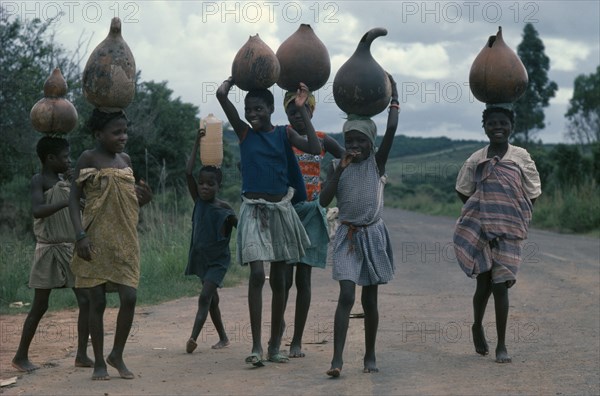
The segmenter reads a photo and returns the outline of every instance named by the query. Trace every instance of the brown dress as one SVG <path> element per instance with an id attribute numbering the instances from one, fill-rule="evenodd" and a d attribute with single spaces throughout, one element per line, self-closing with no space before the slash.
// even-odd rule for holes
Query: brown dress
<path id="1" fill-rule="evenodd" d="M 140 253 L 137 230 L 139 206 L 135 192 L 135 180 L 131 168 L 118 169 L 114 168 L 97 169 L 93 168 L 81 169 L 79 177 L 76 182 L 82 187 L 86 199 L 86 203 L 83 213 L 83 227 L 89 238 L 92 246 L 92 260 L 88 262 L 75 255 L 72 264 L 72 269 L 76 276 L 76 287 L 93 287 L 104 283 L 125 285 L 137 288 L 140 275 Z"/>
<path id="2" fill-rule="evenodd" d="M 75 283 L 75 277 L 70 269 L 70 265 L 73 254 L 74 232 L 68 209 L 66 207 L 47 217 L 34 219 L 33 229 L 36 239 L 34 258 L 29 280 L 29 287 L 39 289 L 50 289 L 64 287 L 72 288 Z M 66 181 L 60 181 L 44 192 L 44 203 L 49 204 L 61 201 L 68 200 L 70 192 L 70 183 Z"/>

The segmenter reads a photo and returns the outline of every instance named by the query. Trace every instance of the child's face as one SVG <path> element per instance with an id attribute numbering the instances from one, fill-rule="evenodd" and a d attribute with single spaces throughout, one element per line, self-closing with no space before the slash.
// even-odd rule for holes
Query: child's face
<path id="1" fill-rule="evenodd" d="M 253 130 L 258 131 L 268 131 L 272 129 L 271 120 L 271 115 L 274 111 L 273 106 L 269 106 L 265 101 L 260 98 L 253 97 L 245 99 L 245 118 L 250 124 Z"/>
<path id="2" fill-rule="evenodd" d="M 344 133 L 345 149 L 350 153 L 356 154 L 351 162 L 360 162 L 366 159 L 370 156 L 371 150 L 371 143 L 367 136 L 360 132 L 353 130 Z"/>
<path id="3" fill-rule="evenodd" d="M 127 128 L 127 121 L 121 117 L 110 121 L 102 130 L 98 132 L 96 136 L 98 141 L 106 151 L 113 153 L 119 153 L 123 152 L 128 139 Z"/>
<path id="4" fill-rule="evenodd" d="M 49 155 L 47 158 L 47 163 L 54 172 L 59 173 L 64 173 L 68 171 L 71 165 L 70 152 L 70 148 L 65 148 L 57 155 Z"/>
<path id="5" fill-rule="evenodd" d="M 219 184 L 215 172 L 203 171 L 199 173 L 198 186 L 198 193 L 200 198 L 204 201 L 213 201 L 215 198 L 219 190 Z"/>
<path id="6" fill-rule="evenodd" d="M 490 141 L 490 143 L 500 144 L 507 143 L 510 135 L 512 131 L 512 125 L 509 117 L 504 114 L 500 112 L 494 112 L 489 115 L 486 120 L 484 124 L 484 130 Z"/>
<path id="7" fill-rule="evenodd" d="M 304 135 L 306 133 L 305 129 L 306 127 L 301 115 L 294 103 L 292 102 L 287 106 L 286 110 L 286 114 L 289 122 L 293 129 L 300 133 Z M 312 111 L 310 110 L 310 106 L 306 105 L 305 106 L 310 117 L 312 118 Z"/>

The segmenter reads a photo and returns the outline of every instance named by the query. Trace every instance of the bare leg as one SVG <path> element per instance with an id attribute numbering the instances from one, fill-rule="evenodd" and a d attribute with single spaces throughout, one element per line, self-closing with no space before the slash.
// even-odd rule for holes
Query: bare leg
<path id="1" fill-rule="evenodd" d="M 264 263 L 261 261 L 255 261 L 250 263 L 250 275 L 248 289 L 248 301 L 252 338 L 252 353 L 262 357 L 263 351 L 261 341 L 262 304 L 262 292 L 265 281 Z M 251 357 L 247 358 L 247 362 L 253 362 L 248 360 Z"/>
<path id="2" fill-rule="evenodd" d="M 105 284 L 102 284 L 88 289 L 90 301 L 89 322 L 89 328 L 94 354 L 94 370 L 92 376 L 92 380 L 110 380 L 103 354 L 104 331 L 103 324 L 103 315 L 106 307 Z"/>
<path id="3" fill-rule="evenodd" d="M 496 362 L 501 363 L 511 363 L 511 358 L 508 354 L 505 342 L 505 338 L 509 306 L 508 290 L 506 282 L 492 284 L 492 289 L 494 297 L 496 320 L 496 325 L 498 340 L 496 350 Z"/>
<path id="4" fill-rule="evenodd" d="M 123 351 L 132 326 L 134 316 L 137 297 L 137 292 L 135 288 L 129 286 L 118 284 L 118 289 L 120 304 L 117 320 L 113 349 L 107 357 L 106 362 L 118 370 L 120 377 L 126 379 L 133 379 L 135 376 L 126 366 L 123 360 Z"/>
<path id="5" fill-rule="evenodd" d="M 333 377 L 339 376 L 343 365 L 343 353 L 349 322 L 349 316 L 355 300 L 355 290 L 356 284 L 350 281 L 345 280 L 339 281 L 340 291 L 334 321 L 334 350 L 330 370 L 327 371 L 327 374 Z"/>
<path id="6" fill-rule="evenodd" d="M 285 306 L 286 292 L 286 275 L 288 264 L 282 262 L 271 262 L 270 269 L 269 282 L 272 290 L 271 321 L 271 334 L 269 347 L 268 351 L 269 359 L 279 363 L 286 362 L 288 358 L 281 355 L 279 351 L 282 337 L 282 329 Z"/>
<path id="7" fill-rule="evenodd" d="M 74 293 L 76 297 L 79 309 L 77 326 L 78 340 L 78 344 L 75 362 L 75 367 L 94 367 L 94 361 L 87 356 L 87 349 L 89 333 L 90 303 L 89 294 L 89 290 L 85 289 L 73 288 Z"/>
<path id="8" fill-rule="evenodd" d="M 379 320 L 378 307 L 378 285 L 373 285 L 371 286 L 366 286 L 362 288 L 361 299 L 362 306 L 365 314 L 364 322 L 365 330 L 365 344 L 364 367 L 363 372 L 368 373 L 378 372 L 379 371 L 376 364 L 375 346 Z"/>
<path id="9" fill-rule="evenodd" d="M 296 285 L 297 291 L 295 315 L 294 328 L 294 332 L 290 347 L 289 357 L 304 357 L 305 355 L 302 351 L 302 339 L 307 319 L 311 301 L 311 274 L 312 266 L 298 262 L 296 273 Z"/>
<path id="10" fill-rule="evenodd" d="M 227 347 L 230 343 L 223 324 L 220 311 L 219 304 L 220 299 L 218 294 L 218 290 L 216 287 L 211 300 L 210 307 L 210 316 L 212 321 L 219 336 L 219 342 L 211 347 L 213 349 L 219 349 Z"/>
<path id="11" fill-rule="evenodd" d="M 489 352 L 489 348 L 485 337 L 483 325 L 483 319 L 488 301 L 492 291 L 491 282 L 491 271 L 490 271 L 477 275 L 477 287 L 473 298 L 474 320 L 472 327 L 472 333 L 474 345 L 477 353 L 483 355 L 487 355 Z"/>
<path id="12" fill-rule="evenodd" d="M 16 369 L 20 371 L 29 373 L 35 370 L 39 369 L 39 367 L 30 362 L 28 358 L 28 351 L 41 319 L 47 310 L 51 289 L 35 289 L 32 306 L 23 325 L 22 333 L 18 349 L 12 361 L 12 366 Z"/>

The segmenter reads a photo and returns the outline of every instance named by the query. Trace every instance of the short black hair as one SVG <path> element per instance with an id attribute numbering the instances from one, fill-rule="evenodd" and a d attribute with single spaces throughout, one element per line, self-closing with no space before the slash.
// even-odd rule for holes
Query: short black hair
<path id="1" fill-rule="evenodd" d="M 113 120 L 121 118 L 125 120 L 129 123 L 129 120 L 123 110 L 115 112 L 104 112 L 99 110 L 95 108 L 87 122 L 87 127 L 92 133 L 103 130 L 106 125 Z"/>
<path id="2" fill-rule="evenodd" d="M 509 118 L 512 127 L 514 128 L 515 124 L 515 113 L 511 110 L 505 108 L 499 107 L 489 107 L 484 110 L 482 116 L 482 125 L 485 129 L 485 124 L 487 119 L 491 114 L 496 113 L 501 113 L 505 115 Z"/>
<path id="3" fill-rule="evenodd" d="M 200 168 L 199 173 L 206 172 L 214 173 L 219 186 L 221 186 L 223 177 L 221 169 L 215 166 L 209 165 L 205 165 Z"/>
<path id="4" fill-rule="evenodd" d="M 36 146 L 36 151 L 38 156 L 43 165 L 49 155 L 53 155 L 57 156 L 65 149 L 69 148 L 69 144 L 67 140 L 63 138 L 57 137 L 47 136 L 43 136 L 38 142 Z"/>
<path id="5" fill-rule="evenodd" d="M 255 90 L 252 90 L 248 92 L 245 98 L 245 99 L 252 98 L 257 98 L 262 100 L 269 106 L 274 107 L 274 97 L 272 93 L 272 92 L 267 89 L 259 89 Z"/>

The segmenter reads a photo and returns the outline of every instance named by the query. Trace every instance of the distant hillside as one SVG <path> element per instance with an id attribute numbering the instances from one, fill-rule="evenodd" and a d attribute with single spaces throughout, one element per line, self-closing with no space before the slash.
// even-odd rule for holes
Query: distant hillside
<path id="1" fill-rule="evenodd" d="M 482 141 L 470 140 L 453 140 L 446 137 L 435 137 L 429 138 L 415 137 L 411 137 L 403 135 L 396 135 L 390 154 L 390 158 L 404 157 L 438 152 L 450 150 L 459 150 L 464 147 L 483 147 L 486 143 Z M 226 129 L 223 134 L 223 138 L 226 145 L 235 151 L 239 151 L 237 149 L 238 139 L 232 129 Z M 331 133 L 329 135 L 339 142 L 343 146 L 343 133 Z M 378 136 L 377 141 L 378 146 L 381 142 L 382 136 Z M 231 152 L 235 157 L 239 157 L 239 152 Z"/>
<path id="2" fill-rule="evenodd" d="M 482 147 L 485 143 L 481 141 L 471 140 L 453 140 L 446 137 L 431 137 L 433 138 L 411 137 L 399 134 L 395 136 L 393 145 L 390 154 L 390 158 L 403 157 L 411 155 L 416 155 L 437 152 L 441 150 L 457 149 L 466 145 L 473 146 L 474 144 L 478 144 Z M 343 133 L 329 134 L 343 145 Z M 381 144 L 382 136 L 377 136 L 377 145 Z"/>

